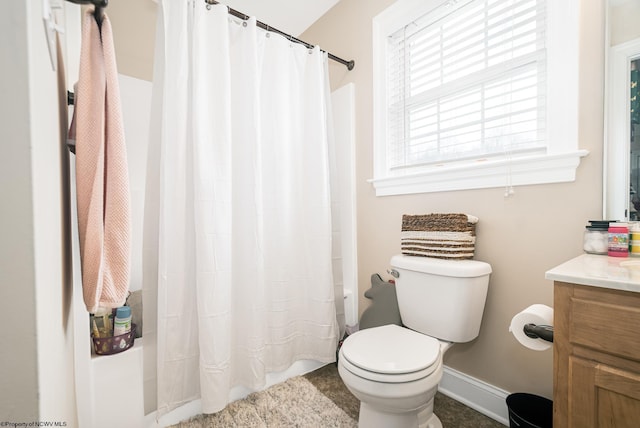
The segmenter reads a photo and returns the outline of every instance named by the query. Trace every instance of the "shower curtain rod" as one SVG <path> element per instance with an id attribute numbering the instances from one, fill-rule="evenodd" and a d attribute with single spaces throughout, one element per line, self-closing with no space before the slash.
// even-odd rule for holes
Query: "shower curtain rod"
<path id="1" fill-rule="evenodd" d="M 277 33 L 282 35 L 291 41 L 301 44 L 308 48 L 312 48 L 315 46 L 293 36 L 259 21 L 255 21 L 257 26 L 268 31 Z M 355 61 L 353 60 L 348 61 L 336 56 L 331 53 L 327 52 L 329 58 L 346 66 L 350 72 L 355 67 Z M 229 14 L 246 21 L 251 17 L 227 6 Z M 220 2 L 213 0 L 203 0 L 209 5 L 216 4 L 220 4 Z"/>
<path id="2" fill-rule="evenodd" d="M 99 26 L 101 25 L 103 16 L 103 10 L 108 6 L 108 0 L 65 0 L 73 3 L 82 5 L 93 4 L 95 7 L 94 16 Z M 274 32 L 282 35 L 291 41 L 301 44 L 309 48 L 313 48 L 314 46 L 306 42 L 260 21 L 256 21 L 257 26 L 268 31 Z M 346 66 L 350 72 L 355 66 L 355 61 L 353 60 L 348 61 L 334 55 L 334 54 L 327 52 L 328 58 Z M 251 18 L 249 16 L 243 13 L 229 7 L 227 7 L 229 14 L 244 20 Z M 220 4 L 217 0 L 204 0 L 208 5 L 216 4 Z"/>

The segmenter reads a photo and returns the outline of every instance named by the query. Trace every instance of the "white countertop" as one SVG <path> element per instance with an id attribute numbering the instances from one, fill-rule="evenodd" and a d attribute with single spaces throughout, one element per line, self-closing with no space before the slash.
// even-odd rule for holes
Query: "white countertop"
<path id="1" fill-rule="evenodd" d="M 640 257 L 632 257 L 622 258 L 603 255 L 583 254 L 547 271 L 545 274 L 546 279 L 571 283 L 634 292 L 640 292 Z"/>

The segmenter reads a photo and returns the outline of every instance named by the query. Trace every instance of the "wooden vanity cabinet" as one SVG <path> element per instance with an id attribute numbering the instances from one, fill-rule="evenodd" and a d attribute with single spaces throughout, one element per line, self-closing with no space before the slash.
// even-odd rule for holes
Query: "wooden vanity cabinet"
<path id="1" fill-rule="evenodd" d="M 554 286 L 554 373 L 553 414 L 554 428 L 584 428 L 597 427 L 640 428 L 640 293 L 587 286 L 555 281 Z"/>

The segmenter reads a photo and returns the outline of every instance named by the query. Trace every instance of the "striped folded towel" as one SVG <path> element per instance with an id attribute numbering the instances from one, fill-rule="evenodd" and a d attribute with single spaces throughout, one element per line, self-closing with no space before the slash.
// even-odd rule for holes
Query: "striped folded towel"
<path id="1" fill-rule="evenodd" d="M 470 259 L 474 258 L 475 240 L 475 228 L 478 218 L 467 214 L 451 213 L 435 213 L 423 215 L 403 215 L 401 237 L 401 253 L 407 255 L 459 260 Z"/>

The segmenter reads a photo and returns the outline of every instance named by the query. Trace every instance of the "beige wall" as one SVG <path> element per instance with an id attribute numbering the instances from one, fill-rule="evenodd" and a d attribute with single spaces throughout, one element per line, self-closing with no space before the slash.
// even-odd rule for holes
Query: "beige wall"
<path id="1" fill-rule="evenodd" d="M 110 0 L 106 11 L 112 24 L 114 41 L 116 48 L 116 60 L 119 72 L 126 75 L 150 81 L 153 75 L 153 63 L 156 25 L 157 3 L 152 0 Z"/>
<path id="2" fill-rule="evenodd" d="M 609 10 L 610 34 L 610 45 L 613 46 L 640 37 L 640 26 L 638 23 L 638 17 L 640 17 L 640 2 L 633 0 L 628 0 L 624 2 L 616 2 Z"/>
<path id="3" fill-rule="evenodd" d="M 394 1 L 390 0 L 342 0 L 300 37 L 344 58 L 356 60 L 356 68 L 350 72 L 340 64 L 330 62 L 331 84 L 334 89 L 352 81 L 356 86 L 357 187 L 360 312 L 370 303 L 362 295 L 370 287 L 369 278 L 372 273 L 385 274 L 391 256 L 399 252 L 399 232 L 402 213 L 465 212 L 478 216 L 476 259 L 491 263 L 493 271 L 480 337 L 475 342 L 454 346 L 445 357 L 446 365 L 511 392 L 526 391 L 551 397 L 552 392 L 552 351 L 536 352 L 521 347 L 507 330 L 513 315 L 533 303 L 553 304 L 552 283 L 544 279 L 545 271 L 581 253 L 583 229 L 587 220 L 602 218 L 602 196 L 604 13 L 603 0 L 582 0 L 579 90 L 580 96 L 580 112 L 579 147 L 591 153 L 580 162 L 575 183 L 517 187 L 513 196 L 505 198 L 503 188 L 385 197 L 376 197 L 373 188 L 365 181 L 372 177 L 372 60 L 371 19 Z M 155 11 L 150 0 L 111 0 L 108 13 L 113 22 L 120 72 L 147 80 L 151 79 L 153 24 Z"/>
<path id="4" fill-rule="evenodd" d="M 550 397 L 552 393 L 552 351 L 534 352 L 519 345 L 507 331 L 513 315 L 533 303 L 552 305 L 552 283 L 544 278 L 545 271 L 581 253 L 582 235 L 587 220 L 602 218 L 603 85 L 604 20 L 602 0 L 582 0 L 580 66 L 580 112 L 579 147 L 591 153 L 581 162 L 575 183 L 516 187 L 514 196 L 505 199 L 503 188 L 384 197 L 376 197 L 373 187 L 365 181 L 373 176 L 372 125 L 372 18 L 394 1 L 390 0 L 342 0 L 300 37 L 304 40 L 318 44 L 324 49 L 342 58 L 355 60 L 355 69 L 350 72 L 343 66 L 333 62 L 330 67 L 331 83 L 334 89 L 352 81 L 356 87 L 357 181 L 358 237 L 360 312 L 370 303 L 362 294 L 368 287 L 371 273 L 385 274 L 391 256 L 399 252 L 399 235 L 402 214 L 438 212 L 464 212 L 478 216 L 476 259 L 491 263 L 493 270 L 480 337 L 473 342 L 455 346 L 444 357 L 448 366 L 511 392 L 526 391 Z"/>

